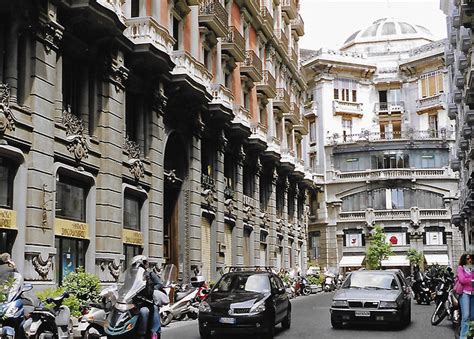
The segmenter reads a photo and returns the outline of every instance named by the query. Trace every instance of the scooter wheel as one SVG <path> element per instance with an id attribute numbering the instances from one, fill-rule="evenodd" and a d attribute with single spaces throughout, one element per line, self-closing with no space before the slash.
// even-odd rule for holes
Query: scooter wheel
<path id="1" fill-rule="evenodd" d="M 303 295 L 307 296 L 311 294 L 311 288 L 309 287 L 305 287 L 303 290 Z"/>
<path id="2" fill-rule="evenodd" d="M 173 315 L 169 312 L 167 312 L 160 315 L 161 320 L 161 324 L 162 326 L 166 326 L 170 324 L 173 318 Z"/>

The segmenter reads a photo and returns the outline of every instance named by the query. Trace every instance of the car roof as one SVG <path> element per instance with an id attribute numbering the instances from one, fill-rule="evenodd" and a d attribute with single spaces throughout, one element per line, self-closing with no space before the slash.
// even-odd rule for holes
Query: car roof
<path id="1" fill-rule="evenodd" d="M 372 274 L 388 274 L 395 275 L 397 272 L 394 270 L 363 270 L 359 271 L 354 271 L 350 273 L 365 274 L 369 273 Z"/>

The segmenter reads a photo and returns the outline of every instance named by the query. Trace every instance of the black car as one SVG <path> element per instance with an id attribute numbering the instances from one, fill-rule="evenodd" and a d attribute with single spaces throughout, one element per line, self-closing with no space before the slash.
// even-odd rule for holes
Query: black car
<path id="1" fill-rule="evenodd" d="M 401 273 L 391 270 L 362 270 L 350 273 L 338 291 L 334 295 L 330 309 L 331 317 L 331 323 L 334 328 L 339 328 L 345 323 L 396 323 L 403 326 L 408 325 L 411 321 L 411 294 L 410 289 Z"/>
<path id="2" fill-rule="evenodd" d="M 223 275 L 210 292 L 205 301 L 200 304 L 199 311 L 199 329 L 201 338 L 208 338 L 214 333 L 228 333 L 232 334 L 257 333 L 266 338 L 273 338 L 275 326 L 280 322 L 285 330 L 291 327 L 291 305 L 284 286 L 280 278 L 270 270 L 246 269 L 240 268 Z"/>

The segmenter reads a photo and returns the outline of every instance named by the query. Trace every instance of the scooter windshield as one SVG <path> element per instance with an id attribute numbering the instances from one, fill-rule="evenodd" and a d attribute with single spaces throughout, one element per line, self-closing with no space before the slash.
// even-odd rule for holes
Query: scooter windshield
<path id="1" fill-rule="evenodd" d="M 133 266 L 124 271 L 124 283 L 121 287 L 118 292 L 118 303 L 132 303 L 132 299 L 142 290 L 146 287 L 145 273 L 145 269 L 141 267 L 133 267 Z"/>
<path id="2" fill-rule="evenodd" d="M 0 294 L 3 294 L 5 297 L 5 302 L 11 302 L 16 296 L 19 292 L 23 283 L 23 278 L 21 274 L 17 272 L 10 271 L 6 272 L 0 272 Z"/>
<path id="3" fill-rule="evenodd" d="M 168 286 L 172 284 L 171 283 L 175 282 L 177 278 L 177 269 L 175 265 L 173 264 L 168 264 L 164 267 L 163 272 L 161 277 L 164 285 L 164 286 Z"/>

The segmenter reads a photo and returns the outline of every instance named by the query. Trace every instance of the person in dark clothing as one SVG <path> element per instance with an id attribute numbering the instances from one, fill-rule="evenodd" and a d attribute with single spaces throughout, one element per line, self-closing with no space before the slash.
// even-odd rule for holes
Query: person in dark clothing
<path id="1" fill-rule="evenodd" d="M 416 265 L 414 266 L 413 277 L 413 291 L 415 295 L 415 299 L 418 300 L 421 286 L 423 279 L 423 275 L 418 265 Z"/>
<path id="2" fill-rule="evenodd" d="M 131 264 L 141 266 L 146 270 L 145 275 L 146 282 L 146 286 L 143 292 L 143 297 L 151 302 L 153 299 L 153 293 L 155 289 L 163 289 L 163 285 L 160 279 L 157 274 L 149 269 L 149 264 L 146 256 L 139 255 L 132 258 Z M 142 306 L 140 309 L 140 316 L 139 333 L 145 335 L 147 332 L 148 319 L 151 311 L 152 315 L 152 323 L 150 331 L 152 335 L 152 339 L 159 339 L 161 334 L 161 326 L 159 312 L 159 306 L 153 303 L 152 307 Z"/>

